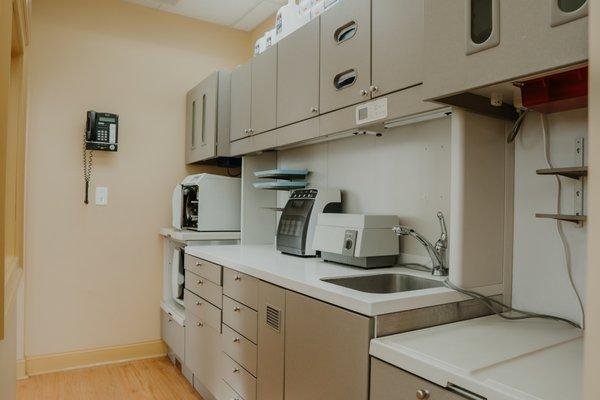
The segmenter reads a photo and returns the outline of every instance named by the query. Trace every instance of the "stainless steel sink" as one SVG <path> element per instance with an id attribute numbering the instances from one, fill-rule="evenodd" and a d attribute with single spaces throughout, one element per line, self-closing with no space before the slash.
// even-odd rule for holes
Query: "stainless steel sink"
<path id="1" fill-rule="evenodd" d="M 392 293 L 412 291 L 440 287 L 444 286 L 442 282 L 398 273 L 387 273 L 383 274 L 357 276 L 338 278 L 323 278 L 322 281 L 345 287 L 363 292 L 372 293 Z"/>

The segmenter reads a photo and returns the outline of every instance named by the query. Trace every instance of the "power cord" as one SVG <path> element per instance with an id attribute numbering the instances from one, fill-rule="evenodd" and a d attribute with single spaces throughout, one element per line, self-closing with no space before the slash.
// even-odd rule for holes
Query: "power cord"
<path id="1" fill-rule="evenodd" d="M 562 243 L 565 260 L 565 265 L 570 285 L 576 296 L 579 305 L 581 316 L 581 325 L 582 329 L 585 328 L 585 311 L 581 296 L 574 282 L 572 268 L 570 247 L 564 232 L 562 221 L 556 220 L 557 231 Z M 540 114 L 544 145 L 544 152 L 546 161 L 548 168 L 553 168 L 550 156 L 550 144 L 546 118 L 544 114 Z M 555 176 L 557 183 L 557 213 L 560 214 L 562 206 L 561 193 L 562 195 L 562 183 L 558 175 Z"/>

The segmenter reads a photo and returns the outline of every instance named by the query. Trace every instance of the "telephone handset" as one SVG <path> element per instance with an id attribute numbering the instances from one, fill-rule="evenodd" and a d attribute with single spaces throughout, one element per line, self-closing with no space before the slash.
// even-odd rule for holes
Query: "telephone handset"
<path id="1" fill-rule="evenodd" d="M 96 112 L 97 111 L 87 111 L 87 117 L 86 128 L 84 138 L 83 158 L 84 162 L 85 198 L 84 203 L 89 204 L 89 188 L 91 177 L 92 168 L 93 150 L 106 151 L 114 152 L 118 151 L 118 124 L 119 116 L 116 114 Z"/>

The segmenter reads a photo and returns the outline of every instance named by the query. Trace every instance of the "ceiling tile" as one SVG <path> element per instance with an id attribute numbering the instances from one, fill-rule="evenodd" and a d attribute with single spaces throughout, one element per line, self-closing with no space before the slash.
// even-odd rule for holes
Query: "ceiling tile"
<path id="1" fill-rule="evenodd" d="M 234 28 L 249 31 L 253 29 L 261 23 L 266 19 L 271 16 L 279 9 L 280 5 L 272 2 L 273 1 L 263 1 L 259 4 L 252 10 L 244 16 L 233 25 Z M 275 25 L 275 20 L 273 20 L 273 25 Z"/>
<path id="2" fill-rule="evenodd" d="M 181 0 L 176 6 L 167 6 L 161 7 L 161 10 L 172 12 L 214 23 L 230 26 L 239 20 L 261 2 L 259 0 Z"/>

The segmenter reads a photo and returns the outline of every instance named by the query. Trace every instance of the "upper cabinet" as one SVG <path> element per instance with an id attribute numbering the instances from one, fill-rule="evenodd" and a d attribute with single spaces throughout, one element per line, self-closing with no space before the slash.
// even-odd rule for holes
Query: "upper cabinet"
<path id="1" fill-rule="evenodd" d="M 230 139 L 232 141 L 238 140 L 250 135 L 251 113 L 252 83 L 251 85 L 252 73 L 252 65 L 250 61 L 237 67 L 231 74 L 231 117 L 230 130 L 231 130 Z"/>
<path id="2" fill-rule="evenodd" d="M 230 73 L 223 71 L 216 71 L 187 93 L 186 146 L 186 163 L 190 164 L 228 155 L 229 145 Z"/>
<path id="3" fill-rule="evenodd" d="M 324 113 L 362 102 L 370 98 L 371 76 L 371 0 L 343 0 L 326 12 L 321 16 L 320 61 L 320 112 Z"/>
<path id="4" fill-rule="evenodd" d="M 277 86 L 277 127 L 283 126 L 316 116 L 319 111 L 319 24 L 320 20 L 316 18 L 282 41 L 278 45 Z"/>
<path id="5" fill-rule="evenodd" d="M 372 84 L 370 88 L 373 97 L 384 95 L 419 84 L 423 82 L 424 11 L 424 4 L 422 0 L 373 0 L 372 5 Z"/>
<path id="6" fill-rule="evenodd" d="M 278 46 L 276 45 L 271 47 L 261 54 L 252 60 L 252 70 L 251 74 L 252 78 L 251 103 L 251 134 L 258 134 L 276 128 L 277 92 L 277 58 Z"/>
<path id="7" fill-rule="evenodd" d="M 587 11 L 589 0 L 477 0 L 449 1 L 425 0 L 425 50 L 424 61 L 425 79 L 425 99 L 437 99 L 473 89 L 583 62 L 588 58 Z"/>

